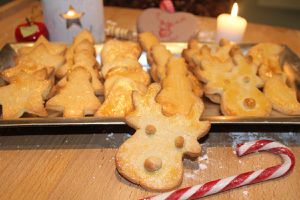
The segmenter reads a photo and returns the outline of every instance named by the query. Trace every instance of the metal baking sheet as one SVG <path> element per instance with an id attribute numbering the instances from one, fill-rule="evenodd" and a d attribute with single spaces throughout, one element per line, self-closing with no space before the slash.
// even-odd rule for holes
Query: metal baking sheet
<path id="1" fill-rule="evenodd" d="M 212 124 L 219 125 L 225 124 L 234 125 L 239 125 L 256 124 L 262 125 L 266 124 L 287 125 L 300 125 L 300 116 L 287 116 L 273 110 L 269 117 L 246 117 L 222 116 L 220 112 L 220 106 L 211 102 L 204 97 L 205 110 L 201 119 L 211 121 Z M 4 120 L 0 119 L 0 127 L 28 127 L 71 126 L 87 126 L 91 125 L 116 126 L 125 125 L 124 119 L 118 118 L 99 118 L 95 117 L 73 118 L 54 117 L 42 118 L 23 117 L 23 118 L 11 120 Z M 286 46 L 284 46 L 285 50 L 281 58 L 283 69 L 287 76 L 290 86 L 295 87 L 297 91 L 298 99 L 300 99 L 300 58 Z M 31 46 L 34 44 L 26 43 L 20 43 L 16 44 L 8 44 L 4 46 L 0 52 L 0 71 L 13 65 L 17 50 L 21 47 L 26 46 Z M 184 48 L 186 48 L 187 43 L 164 43 L 173 54 L 179 56 Z M 145 52 L 143 52 L 139 60 L 145 70 L 149 69 Z M 95 46 L 97 54 L 97 62 L 101 62 L 100 54 L 103 44 L 97 44 Z M 248 49 L 255 44 L 241 44 L 240 46 L 244 53 L 247 53 Z M 4 82 L 0 80 L 0 85 L 4 84 Z"/>

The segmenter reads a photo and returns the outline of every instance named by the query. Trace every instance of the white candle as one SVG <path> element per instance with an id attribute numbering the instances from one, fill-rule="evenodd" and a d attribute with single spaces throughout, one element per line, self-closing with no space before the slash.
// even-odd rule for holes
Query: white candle
<path id="1" fill-rule="evenodd" d="M 218 16 L 217 21 L 217 41 L 218 41 L 222 38 L 224 38 L 234 42 L 238 42 L 242 41 L 245 30 L 247 25 L 247 21 L 243 18 L 237 15 L 238 13 L 238 4 L 234 2 L 230 15 L 228 14 L 222 14 Z"/>

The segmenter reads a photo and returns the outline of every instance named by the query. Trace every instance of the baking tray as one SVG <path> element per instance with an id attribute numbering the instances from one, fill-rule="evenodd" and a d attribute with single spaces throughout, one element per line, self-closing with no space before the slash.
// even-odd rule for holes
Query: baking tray
<path id="1" fill-rule="evenodd" d="M 219 105 L 215 104 L 204 98 L 205 110 L 201 119 L 211 121 L 212 124 L 219 125 L 227 124 L 232 125 L 248 125 L 246 124 L 259 125 L 269 124 L 280 125 L 300 125 L 300 116 L 287 116 L 273 110 L 269 117 L 246 117 L 226 116 L 222 116 L 220 112 Z M 55 127 L 64 126 L 88 126 L 92 125 L 109 126 L 118 126 L 126 125 L 123 119 L 119 118 L 101 118 L 95 117 L 73 118 L 54 117 L 44 118 L 35 118 L 25 117 L 20 119 L 8 120 L 4 120 L 0 119 L 0 127 L 47 127 L 51 126 Z M 285 49 L 281 59 L 284 72 L 286 73 L 289 85 L 296 88 L 298 97 L 300 99 L 300 58 L 286 46 L 283 45 Z M 31 43 L 19 43 L 15 44 L 8 44 L 4 46 L 0 52 L 0 71 L 13 65 L 17 50 L 21 47 L 34 45 Z M 185 43 L 164 43 L 171 52 L 175 55 L 180 56 L 181 52 L 188 45 Z M 147 62 L 146 53 L 143 52 L 139 60 L 145 70 L 149 70 L 149 66 Z M 101 62 L 100 54 L 103 44 L 95 45 L 97 56 L 97 61 Z M 239 44 L 243 52 L 247 53 L 248 49 L 255 44 Z M 215 44 L 207 44 L 213 47 Z M 0 85 L 4 83 L 0 79 Z"/>

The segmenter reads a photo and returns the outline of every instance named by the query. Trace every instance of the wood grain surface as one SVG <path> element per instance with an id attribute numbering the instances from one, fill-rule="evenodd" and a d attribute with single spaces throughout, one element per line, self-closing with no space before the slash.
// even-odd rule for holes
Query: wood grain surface
<path id="1" fill-rule="evenodd" d="M 128 182 L 119 175 L 116 170 L 114 158 L 117 148 L 109 148 L 116 147 L 126 139 L 122 134 L 83 134 L 71 135 L 54 135 L 0 136 L 0 199 L 135 199 L 154 194 Z M 233 175 L 235 174 L 267 167 L 281 163 L 280 157 L 267 153 L 252 154 L 241 158 L 236 157 L 232 147 L 225 146 L 221 147 L 207 147 L 199 161 L 192 161 L 184 158 L 185 173 L 182 186 L 187 186 L 206 182 L 212 180 Z M 299 183 L 300 171 L 300 166 L 297 162 L 294 171 L 285 177 L 250 186 L 241 187 L 241 188 L 208 197 L 207 199 L 221 200 L 222 199 L 266 199 L 270 200 L 293 199 L 297 199 L 300 195 L 300 187 Z M 297 158 L 300 156 L 300 147 L 291 147 Z M 209 133 L 214 137 L 219 135 L 225 139 L 224 134 L 218 133 Z"/>
<path id="2" fill-rule="evenodd" d="M 47 130 L 35 130 L 34 135 L 29 131 L 26 136 L 14 136 L 14 131 L 6 132 L 0 131 L 0 200 L 15 199 L 92 199 L 136 199 L 153 194 L 123 179 L 116 171 L 114 157 L 119 144 L 113 135 L 100 135 L 103 130 L 95 128 L 87 134 L 65 135 L 43 135 Z M 182 186 L 197 184 L 247 171 L 270 166 L 280 163 L 279 157 L 266 153 L 255 154 L 239 158 L 233 153 L 233 148 L 229 146 L 212 146 L 206 149 L 207 160 L 203 160 L 199 162 L 184 159 L 185 174 Z M 226 199 L 277 200 L 295 200 L 300 198 L 300 166 L 298 162 L 293 172 L 286 177 L 237 189 L 208 197 L 205 199 L 222 200 Z M 274 42 L 286 44 L 300 56 L 300 31 L 249 23 L 244 42 Z M 39 2 L 29 0 L 25 7 L 19 8 L 17 12 L 9 13 L 0 22 L 0 47 L 9 42 L 14 42 L 14 29 L 30 12 L 33 5 L 39 6 Z M 137 16 L 140 14 L 141 10 L 105 7 L 105 18 L 116 21 L 122 27 L 134 29 Z M 202 31 L 210 32 L 215 30 L 216 19 L 199 17 Z M 300 155 L 300 146 L 291 146 L 293 151 L 299 161 Z M 219 137 L 219 133 L 210 132 L 210 137 Z M 105 146 L 104 141 L 110 143 Z M 126 139 L 125 134 L 122 140 Z M 42 20 L 42 15 L 38 19 Z M 249 129 L 245 128 L 244 132 Z M 22 132 L 22 129 L 17 132 Z"/>

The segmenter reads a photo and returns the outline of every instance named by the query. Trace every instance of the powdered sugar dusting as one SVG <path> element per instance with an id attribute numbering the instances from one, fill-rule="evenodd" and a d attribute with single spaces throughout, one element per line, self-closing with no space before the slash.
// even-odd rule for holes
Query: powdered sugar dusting
<path id="1" fill-rule="evenodd" d="M 208 156 L 206 153 L 205 154 L 199 157 L 194 161 L 193 161 L 186 159 L 184 160 L 184 164 L 188 166 L 189 166 L 190 170 L 186 171 L 185 170 L 184 176 L 185 178 L 190 179 L 198 180 L 199 177 L 198 177 L 202 172 L 202 171 L 207 169 L 208 168 L 207 163 L 209 163 Z"/>
<path id="2" fill-rule="evenodd" d="M 198 157 L 198 159 L 196 160 L 201 161 L 208 161 L 208 155 L 206 153 L 205 155 Z"/>
<path id="3" fill-rule="evenodd" d="M 190 179 L 194 179 L 198 176 L 193 172 L 185 172 L 184 174 L 185 178 Z"/>
<path id="4" fill-rule="evenodd" d="M 114 133 L 110 133 L 106 135 L 105 139 L 108 143 L 109 141 L 109 147 L 116 148 L 118 147 L 117 141 L 115 136 Z"/>
<path id="5" fill-rule="evenodd" d="M 200 170 L 204 170 L 207 169 L 207 165 L 205 164 L 199 163 L 199 168 Z"/>
<path id="6" fill-rule="evenodd" d="M 249 194 L 249 192 L 247 191 L 243 191 L 243 195 L 246 196 L 250 195 Z"/>

